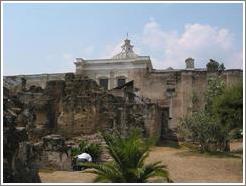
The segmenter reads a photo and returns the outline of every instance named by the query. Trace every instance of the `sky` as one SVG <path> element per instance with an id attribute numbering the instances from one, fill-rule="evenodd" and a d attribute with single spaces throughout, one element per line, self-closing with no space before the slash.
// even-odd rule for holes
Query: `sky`
<path id="1" fill-rule="evenodd" d="M 134 46 L 134 51 L 139 55 L 150 56 L 154 68 L 159 69 L 165 69 L 169 67 L 176 68 L 185 68 L 185 59 L 191 57 L 195 59 L 195 68 L 204 68 L 209 60 L 212 59 L 225 64 L 226 69 L 233 68 L 243 68 L 243 5 L 236 3 L 165 3 L 151 4 L 147 3 L 96 3 L 75 3 L 69 4 L 59 3 L 4 3 L 3 8 L 3 75 L 29 74 L 46 73 L 75 72 L 74 58 L 92 59 L 109 58 L 118 53 L 127 33 L 129 38 Z"/>

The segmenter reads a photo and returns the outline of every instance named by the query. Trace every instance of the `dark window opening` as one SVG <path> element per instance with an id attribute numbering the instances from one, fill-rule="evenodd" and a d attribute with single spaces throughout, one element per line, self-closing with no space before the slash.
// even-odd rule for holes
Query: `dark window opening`
<path id="1" fill-rule="evenodd" d="M 108 87 L 108 79 L 100 79 L 99 82 L 100 86 L 104 87 L 107 91 Z"/>
<path id="2" fill-rule="evenodd" d="M 166 91 L 170 93 L 175 92 L 175 88 L 167 88 Z"/>
<path id="3" fill-rule="evenodd" d="M 118 86 L 121 86 L 125 84 L 125 79 L 118 79 L 118 84 L 117 82 Z"/>

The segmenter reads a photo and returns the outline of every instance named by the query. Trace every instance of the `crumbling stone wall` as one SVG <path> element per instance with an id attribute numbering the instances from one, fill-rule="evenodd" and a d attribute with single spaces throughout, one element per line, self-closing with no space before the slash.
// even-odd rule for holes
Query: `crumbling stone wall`
<path id="1" fill-rule="evenodd" d="M 169 128 L 175 130 L 178 122 L 179 117 L 191 113 L 192 110 L 204 108 L 204 93 L 206 89 L 208 77 L 212 74 L 217 76 L 220 75 L 225 81 L 226 85 L 231 85 L 236 83 L 242 79 L 243 72 L 239 69 L 232 69 L 221 71 L 212 71 L 205 69 L 174 69 L 170 68 L 166 70 L 158 70 L 146 68 L 140 69 L 136 68 L 132 69 L 102 70 L 98 71 L 98 70 L 83 71 L 83 73 L 87 75 L 92 79 L 98 80 L 98 77 L 102 75 L 109 75 L 110 81 L 114 81 L 116 82 L 109 84 L 113 86 L 111 88 L 115 87 L 117 82 L 110 77 L 126 76 L 127 81 L 134 80 L 134 85 L 138 90 L 139 95 L 152 100 L 152 102 L 164 105 L 165 107 L 169 107 L 170 113 Z M 26 78 L 26 87 L 27 89 L 33 85 L 40 86 L 44 89 L 48 81 L 57 80 L 64 80 L 66 75 L 67 74 L 52 74 L 32 75 L 14 76 L 4 77 L 4 83 L 7 87 L 11 87 L 10 92 L 15 93 L 22 90 L 23 88 L 21 79 Z M 195 97 L 200 98 L 194 105 Z M 94 112 L 92 108 L 87 112 Z M 173 91 L 172 96 L 170 96 L 170 91 Z"/>
<path id="2" fill-rule="evenodd" d="M 78 134 L 93 134 L 99 130 L 116 129 L 124 133 L 128 130 L 133 127 L 137 127 L 142 128 L 143 131 L 148 131 L 150 124 L 145 126 L 146 121 L 144 117 L 153 112 L 148 110 L 147 104 L 137 104 L 130 101 L 129 97 L 123 97 L 115 96 L 109 93 L 100 87 L 94 80 L 88 79 L 78 75 L 67 74 L 65 78 L 65 82 L 64 95 L 60 103 L 59 112 L 60 114 L 57 119 L 57 123 L 58 131 L 63 133 Z M 155 118 L 151 118 L 154 119 L 153 123 L 159 123 L 160 121 Z M 146 133 L 153 134 L 150 132 L 146 132 Z"/>
<path id="3" fill-rule="evenodd" d="M 11 110 L 14 110 L 15 120 L 16 125 L 20 128 L 24 136 L 26 135 L 25 139 L 15 138 L 22 143 L 12 148 L 17 148 L 17 155 L 5 155 L 8 157 L 15 157 L 19 161 L 23 161 L 40 168 L 51 167 L 60 170 L 71 170 L 71 158 L 69 152 L 65 143 L 65 139 L 73 139 L 77 136 L 83 139 L 84 136 L 92 136 L 98 132 L 106 130 L 109 131 L 117 130 L 123 135 L 127 135 L 132 128 L 140 128 L 145 136 L 160 136 L 160 124 L 161 122 L 159 105 L 148 102 L 139 101 L 133 91 L 133 83 L 128 86 L 118 90 L 123 92 L 118 97 L 112 92 L 107 91 L 98 85 L 95 81 L 79 75 L 69 73 L 65 75 L 65 80 L 56 80 L 48 81 L 45 89 L 35 86 L 24 88 L 19 91 L 8 100 L 16 101 L 15 105 L 10 105 Z M 102 160 L 108 159 L 107 153 L 103 153 Z M 38 155 L 39 159 L 34 158 L 34 149 Z M 11 173 L 14 170 L 6 168 L 7 172 Z M 10 134 L 3 133 L 8 140 Z M 6 88 L 4 91 L 6 95 L 10 92 Z M 31 144 L 36 142 L 33 148 Z M 12 112 L 5 107 L 12 115 Z M 18 164 L 18 168 L 23 165 Z M 8 160 L 9 163 L 14 160 Z M 5 117 L 9 116 L 4 113 Z M 24 176 L 20 175 L 19 179 Z M 15 131 L 11 132 L 15 135 Z M 6 142 L 6 150 L 8 143 Z"/>
<path id="4" fill-rule="evenodd" d="M 52 168 L 56 170 L 72 170 L 72 167 L 70 150 L 66 144 L 65 143 L 65 138 L 59 135 L 52 134 L 43 137 L 41 142 L 39 143 L 40 153 L 40 157 L 37 163 L 39 166 L 39 168 Z"/>
<path id="5" fill-rule="evenodd" d="M 3 171 L 4 169 L 3 176 L 3 182 L 8 183 L 36 183 L 40 182 L 40 180 L 37 167 L 35 163 L 35 159 L 37 158 L 37 152 L 34 144 L 29 141 L 27 132 L 25 127 L 16 127 L 16 116 L 20 113 L 22 109 L 22 105 L 16 97 L 10 97 L 8 94 L 7 88 L 3 88 L 5 89 L 4 93 L 3 106 Z"/>
<path id="6" fill-rule="evenodd" d="M 28 89 L 32 86 L 41 87 L 43 90 L 46 86 L 47 81 L 58 80 L 64 80 L 65 74 L 66 73 L 54 73 L 52 74 L 34 74 L 24 75 L 8 76 L 4 76 L 3 80 L 4 82 L 4 86 L 9 89 L 13 93 L 15 93 L 23 89 L 23 84 Z M 24 83 L 23 81 L 24 79 Z"/>
<path id="7" fill-rule="evenodd" d="M 30 137 L 33 141 L 37 141 L 42 137 L 51 133 L 55 133 L 70 137 L 83 134 L 86 135 L 93 134 L 102 130 L 117 130 L 125 134 L 133 127 L 138 127 L 147 135 L 154 135 L 159 134 L 160 118 L 158 109 L 160 109 L 157 105 L 152 103 L 138 102 L 134 99 L 133 84 L 129 87 L 123 87 L 121 96 L 114 95 L 114 93 L 105 90 L 101 87 L 93 80 L 87 78 L 80 75 L 75 75 L 72 73 L 65 74 L 65 80 L 56 80 L 48 81 L 45 89 L 38 87 L 31 87 L 22 91 L 17 93 L 18 96 L 24 109 L 22 111 L 18 116 L 18 125 L 24 127 L 28 127 Z"/>

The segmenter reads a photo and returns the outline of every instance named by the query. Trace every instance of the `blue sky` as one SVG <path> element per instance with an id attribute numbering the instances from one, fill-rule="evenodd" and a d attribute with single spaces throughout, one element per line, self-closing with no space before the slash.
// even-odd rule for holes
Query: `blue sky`
<path id="1" fill-rule="evenodd" d="M 227 68 L 242 68 L 243 64 L 243 27 L 242 23 L 243 15 L 243 8 L 242 4 L 229 3 L 223 4 L 217 4 L 213 3 L 209 4 L 191 4 L 179 3 L 169 4 L 165 3 L 161 4 L 86 4 L 82 3 L 70 4 L 32 3 L 24 4 L 12 4 L 4 4 L 3 10 L 3 39 L 4 75 L 45 73 L 66 72 L 74 71 L 75 69 L 73 62 L 76 57 L 81 57 L 85 59 L 105 58 L 109 58 L 120 51 L 120 46 L 128 33 L 137 54 L 150 56 L 154 67 L 164 69 L 169 67 L 178 68 L 184 68 L 184 61 L 186 57 L 191 57 L 195 58 L 195 67 L 204 67 L 210 58 L 223 62 Z"/>

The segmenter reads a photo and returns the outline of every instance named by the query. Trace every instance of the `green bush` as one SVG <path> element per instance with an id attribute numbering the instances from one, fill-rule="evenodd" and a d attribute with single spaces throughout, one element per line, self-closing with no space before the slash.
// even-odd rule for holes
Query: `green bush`
<path id="1" fill-rule="evenodd" d="M 79 144 L 79 148 L 81 152 L 85 151 L 83 150 L 86 149 L 89 144 L 89 142 L 85 140 L 81 140 Z"/>
<path id="2" fill-rule="evenodd" d="M 79 148 L 77 147 L 72 147 L 71 150 L 71 156 L 74 157 L 80 154 L 81 153 Z"/>
<path id="3" fill-rule="evenodd" d="M 92 144 L 89 144 L 86 146 L 85 147 L 82 151 L 87 153 L 91 155 L 93 159 L 93 160 L 98 161 L 102 153 L 102 148 L 100 144 L 90 143 Z"/>
<path id="4" fill-rule="evenodd" d="M 99 160 L 102 153 L 102 146 L 100 144 L 92 143 L 87 142 L 89 141 L 83 140 L 81 141 L 80 142 L 80 143 L 78 147 L 74 147 L 71 149 L 71 153 L 72 157 L 74 157 L 82 153 L 87 153 L 91 155 L 93 161 L 97 161 Z"/>
<path id="5" fill-rule="evenodd" d="M 221 141 L 221 136 L 224 136 L 220 133 L 222 132 L 220 127 L 217 123 L 215 119 L 208 114 L 207 112 L 203 111 L 199 112 L 197 112 L 192 114 L 191 116 L 187 116 L 180 120 L 180 122 L 178 125 L 178 131 L 181 137 L 182 137 L 186 140 L 190 140 L 190 141 L 199 143 L 200 149 L 202 152 L 207 151 L 211 151 L 210 146 L 218 141 Z"/>

